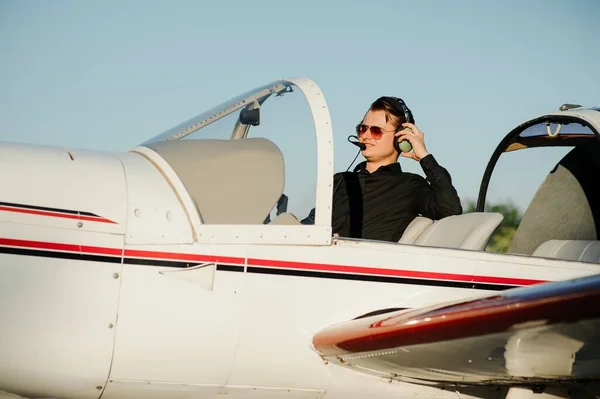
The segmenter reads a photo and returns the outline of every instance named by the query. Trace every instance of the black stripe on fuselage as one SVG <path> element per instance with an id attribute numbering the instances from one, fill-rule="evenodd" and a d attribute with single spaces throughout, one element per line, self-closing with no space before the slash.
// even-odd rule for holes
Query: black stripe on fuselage
<path id="1" fill-rule="evenodd" d="M 244 266 L 236 265 L 217 264 L 217 270 L 235 272 L 243 272 L 244 270 Z"/>
<path id="2" fill-rule="evenodd" d="M 52 212 L 69 214 L 86 216 L 97 217 L 101 217 L 93 213 L 80 211 L 63 209 L 57 208 L 44 207 L 40 206 L 28 205 L 14 203 L 0 202 L 0 206 L 7 206 L 11 207 L 35 210 Z"/>
<path id="3" fill-rule="evenodd" d="M 128 264 L 146 266 L 159 266 L 179 268 L 186 268 L 198 265 L 203 262 L 189 262 L 175 261 L 154 259 L 134 258 L 129 258 L 125 257 L 123 261 L 124 264 Z M 204 263 L 210 263 L 209 261 Z"/>
<path id="4" fill-rule="evenodd" d="M 121 263 L 121 256 L 110 256 L 90 254 L 71 252 L 67 252 L 44 250 L 9 247 L 0 247 L 0 253 L 16 255 L 40 257 L 59 259 L 64 259 L 84 261 L 89 261 L 109 263 Z"/>
<path id="5" fill-rule="evenodd" d="M 391 283 L 399 284 L 420 285 L 459 288 L 499 291 L 517 287 L 505 285 L 468 282 L 409 278 L 371 275 L 313 271 L 286 269 L 265 268 L 257 267 L 248 267 L 248 273 L 252 273 L 276 275 L 284 275 L 302 277 L 322 278 L 346 280 Z"/>
<path id="6" fill-rule="evenodd" d="M 200 265 L 204 263 L 207 264 L 215 263 L 209 261 L 205 262 L 201 262 L 177 261 L 154 259 L 132 258 L 124 258 L 124 264 L 140 265 L 145 266 L 158 266 L 180 268 L 187 268 Z M 216 263 L 217 269 L 222 271 L 243 272 L 244 270 L 244 266 L 238 265 L 230 265 L 226 264 Z"/>
<path id="7" fill-rule="evenodd" d="M 63 259 L 85 261 L 90 261 L 108 263 L 121 263 L 121 257 L 71 252 L 56 251 L 8 247 L 0 247 L 0 253 L 25 256 L 43 257 L 57 259 Z M 186 268 L 202 264 L 201 262 L 191 262 L 171 261 L 154 259 L 125 258 L 123 263 L 128 264 L 152 266 L 162 266 L 180 268 Z M 221 264 L 217 263 L 217 270 L 237 272 L 243 272 L 245 266 Z"/>
<path id="8" fill-rule="evenodd" d="M 500 291 L 517 287 L 508 285 L 481 283 L 427 279 L 407 278 L 402 277 L 328 272 L 287 269 L 280 269 L 265 267 L 250 266 L 246 269 L 248 273 L 311 278 L 319 278 L 343 280 L 401 284 L 446 287 L 485 290 Z M 8 247 L 0 247 L 0 253 L 27 256 L 45 257 L 49 258 L 114 263 L 121 263 L 121 257 L 77 253 Z M 122 263 L 127 264 L 147 266 L 161 266 L 179 268 L 186 268 L 204 263 L 203 262 L 173 261 L 156 259 L 124 258 Z M 217 271 L 244 272 L 244 266 L 217 263 Z"/>

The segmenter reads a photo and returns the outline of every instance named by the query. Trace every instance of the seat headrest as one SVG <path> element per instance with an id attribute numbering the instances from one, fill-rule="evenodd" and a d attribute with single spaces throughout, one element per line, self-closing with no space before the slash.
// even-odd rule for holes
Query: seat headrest
<path id="1" fill-rule="evenodd" d="M 409 223 L 398 243 L 409 244 L 413 244 L 417 239 L 427 228 L 433 224 L 433 220 L 422 216 L 418 216 Z"/>
<path id="2" fill-rule="evenodd" d="M 549 240 L 540 245 L 534 252 L 533 256 L 545 257 L 558 259 L 579 261 L 595 263 L 600 263 L 600 241 L 592 240 Z"/>
<path id="3" fill-rule="evenodd" d="M 249 138 L 238 140 L 222 140 L 212 139 L 184 140 L 154 143 L 149 146 L 165 159 L 182 181 L 196 205 L 204 224 L 262 224 L 276 203 L 284 189 L 284 160 L 281 152 L 275 144 L 265 138 Z"/>
<path id="4" fill-rule="evenodd" d="M 499 213 L 485 212 L 474 212 L 458 215 L 450 216 L 436 221 L 430 226 L 416 239 L 415 244 L 420 245 L 467 249 L 483 251 L 487 245 L 493 233 L 503 219 L 503 215 Z"/>

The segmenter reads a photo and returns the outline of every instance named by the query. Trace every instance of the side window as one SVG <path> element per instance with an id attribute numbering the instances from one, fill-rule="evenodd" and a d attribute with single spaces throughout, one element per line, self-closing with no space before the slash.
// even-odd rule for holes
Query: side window
<path id="1" fill-rule="evenodd" d="M 486 198 L 486 211 L 503 213 L 504 219 L 491 238 L 486 250 L 493 252 L 507 252 L 523 216 L 539 187 L 557 164 L 571 149 L 570 147 L 541 147 L 537 148 L 530 148 L 502 154 L 498 160 L 490 180 Z M 475 203 L 470 201 L 464 211 L 474 211 Z"/>
<path id="2" fill-rule="evenodd" d="M 316 193 L 317 165 L 317 152 L 315 130 L 311 111 L 308 103 L 303 93 L 297 88 L 293 86 L 293 91 L 288 91 L 282 95 L 272 95 L 261 106 L 259 125 L 250 127 L 248 137 L 262 137 L 270 140 L 279 148 L 284 157 L 285 173 L 284 197 L 280 199 L 279 212 L 285 212 L 293 214 L 299 221 L 306 217 L 315 205 Z M 277 217 L 278 207 L 274 206 L 269 219 L 273 220 Z"/>

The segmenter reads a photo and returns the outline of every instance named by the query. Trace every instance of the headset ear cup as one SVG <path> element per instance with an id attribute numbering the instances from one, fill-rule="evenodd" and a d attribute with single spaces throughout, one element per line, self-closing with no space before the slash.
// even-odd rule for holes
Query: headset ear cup
<path id="1" fill-rule="evenodd" d="M 408 152 L 412 151 L 412 147 L 411 143 L 407 140 L 403 140 L 403 141 L 399 143 L 399 147 L 402 152 Z"/>
<path id="2" fill-rule="evenodd" d="M 412 146 L 409 141 L 405 139 L 400 142 L 398 141 L 398 137 L 394 137 L 394 147 L 399 154 L 402 152 L 408 152 L 412 151 Z M 400 129 L 403 130 L 405 129 Z"/>

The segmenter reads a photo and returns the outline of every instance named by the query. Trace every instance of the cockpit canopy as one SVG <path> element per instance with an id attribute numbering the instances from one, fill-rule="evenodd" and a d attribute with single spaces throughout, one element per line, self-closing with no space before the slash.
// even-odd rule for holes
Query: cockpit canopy
<path id="1" fill-rule="evenodd" d="M 600 187 L 597 180 L 600 175 L 600 109 L 596 108 L 585 109 L 565 107 L 561 107 L 562 111 L 544 115 L 521 124 L 511 131 L 499 144 L 489 162 L 481 184 L 477 206 L 477 211 L 483 211 L 488 187 L 494 168 L 500 156 L 505 153 L 539 147 L 573 147 L 550 171 L 540 185 L 528 206 L 507 252 L 531 255 L 543 243 L 553 240 L 589 240 L 594 241 L 600 239 Z"/>
<path id="2" fill-rule="evenodd" d="M 141 146 L 152 151 L 161 158 L 182 183 L 193 206 L 204 231 L 208 225 L 263 225 L 284 224 L 290 226 L 306 227 L 299 222 L 315 208 L 319 210 L 313 225 L 326 229 L 327 239 L 331 240 L 331 197 L 333 173 L 333 148 L 331 123 L 327 105 L 317 85 L 308 79 L 301 78 L 277 81 L 242 94 L 146 141 Z M 315 232 L 306 236 L 320 237 Z"/>

